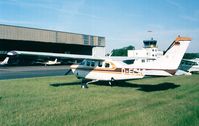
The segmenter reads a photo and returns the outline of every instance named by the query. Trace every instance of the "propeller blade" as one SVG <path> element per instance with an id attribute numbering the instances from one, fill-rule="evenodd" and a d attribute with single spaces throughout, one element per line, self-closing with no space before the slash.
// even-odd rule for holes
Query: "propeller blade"
<path id="1" fill-rule="evenodd" d="M 64 74 L 67 75 L 71 72 L 72 72 L 72 69 L 70 69 Z"/>

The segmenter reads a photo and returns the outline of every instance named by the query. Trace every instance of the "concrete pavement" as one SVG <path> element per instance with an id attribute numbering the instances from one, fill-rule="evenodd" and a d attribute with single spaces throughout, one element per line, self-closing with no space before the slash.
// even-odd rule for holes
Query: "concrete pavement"
<path id="1" fill-rule="evenodd" d="M 24 78 L 37 77 L 52 76 L 56 76 L 63 75 L 70 69 L 69 66 L 63 65 L 59 66 L 18 66 L 20 67 L 13 66 L 15 67 L 11 66 L 1 66 L 0 69 L 0 80 L 11 79 Z"/>

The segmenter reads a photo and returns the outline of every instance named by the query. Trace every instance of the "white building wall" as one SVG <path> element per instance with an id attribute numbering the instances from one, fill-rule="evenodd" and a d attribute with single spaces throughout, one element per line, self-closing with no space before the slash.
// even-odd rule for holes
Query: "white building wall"
<path id="1" fill-rule="evenodd" d="M 92 56 L 97 57 L 105 57 L 105 47 L 93 47 L 92 52 Z"/>
<path id="2" fill-rule="evenodd" d="M 140 50 L 128 50 L 128 57 L 134 57 L 139 58 L 137 57 L 150 58 L 157 58 L 162 56 L 163 54 L 163 52 L 158 50 L 157 48 L 144 48 Z"/>

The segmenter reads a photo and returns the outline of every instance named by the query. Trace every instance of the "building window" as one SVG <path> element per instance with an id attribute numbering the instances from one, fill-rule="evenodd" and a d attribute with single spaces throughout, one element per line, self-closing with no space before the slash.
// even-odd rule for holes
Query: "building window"
<path id="1" fill-rule="evenodd" d="M 94 36 L 90 36 L 90 45 L 94 45 Z"/>
<path id="2" fill-rule="evenodd" d="M 87 45 L 89 45 L 89 36 L 87 35 L 83 35 L 84 44 Z"/>
<path id="3" fill-rule="evenodd" d="M 102 37 L 98 37 L 98 46 L 103 46 L 105 42 L 105 39 Z"/>

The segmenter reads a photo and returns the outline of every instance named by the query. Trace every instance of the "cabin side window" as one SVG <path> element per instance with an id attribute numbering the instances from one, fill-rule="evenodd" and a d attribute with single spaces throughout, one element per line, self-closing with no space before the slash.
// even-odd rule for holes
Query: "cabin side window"
<path id="1" fill-rule="evenodd" d="M 110 66 L 110 64 L 109 63 L 105 63 L 105 68 L 109 68 Z"/>
<path id="2" fill-rule="evenodd" d="M 98 67 L 102 67 L 102 62 L 98 62 Z"/>
<path id="3" fill-rule="evenodd" d="M 140 61 L 143 63 L 146 61 L 143 59 Z"/>
<path id="4" fill-rule="evenodd" d="M 86 65 L 89 66 L 90 66 L 90 61 L 87 61 Z"/>
<path id="5" fill-rule="evenodd" d="M 95 66 L 95 62 L 93 60 L 91 63 L 91 67 L 94 67 Z"/>

